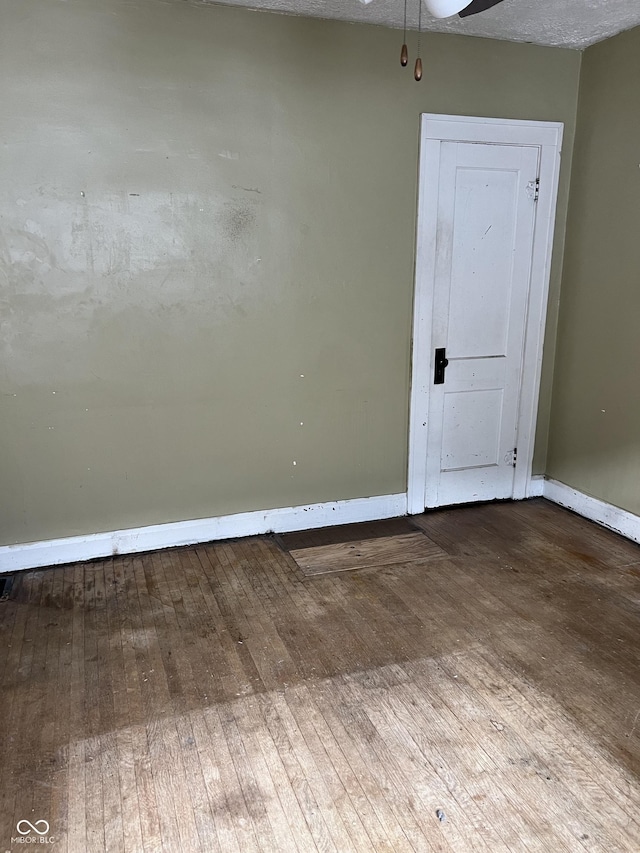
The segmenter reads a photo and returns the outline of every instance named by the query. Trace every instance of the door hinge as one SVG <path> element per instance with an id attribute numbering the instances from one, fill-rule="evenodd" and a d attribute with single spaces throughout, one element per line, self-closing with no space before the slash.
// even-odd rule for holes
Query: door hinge
<path id="1" fill-rule="evenodd" d="M 540 180 L 538 178 L 528 182 L 526 190 L 529 197 L 534 201 L 538 201 L 539 197 Z"/>
<path id="2" fill-rule="evenodd" d="M 517 459 L 517 448 L 516 446 L 513 450 L 512 463 L 514 468 L 516 467 Z"/>

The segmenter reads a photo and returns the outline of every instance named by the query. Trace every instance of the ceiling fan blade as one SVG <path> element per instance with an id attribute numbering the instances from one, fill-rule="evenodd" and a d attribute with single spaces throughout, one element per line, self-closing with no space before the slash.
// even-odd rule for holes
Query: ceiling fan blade
<path id="1" fill-rule="evenodd" d="M 458 13 L 462 18 L 482 12 L 502 2 L 502 0 L 471 0 L 473 1 Z"/>

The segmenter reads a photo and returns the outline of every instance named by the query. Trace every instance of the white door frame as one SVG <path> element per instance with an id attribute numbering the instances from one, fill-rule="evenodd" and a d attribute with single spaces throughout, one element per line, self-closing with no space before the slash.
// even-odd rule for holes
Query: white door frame
<path id="1" fill-rule="evenodd" d="M 530 288 L 525 333 L 520 403 L 517 426 L 518 460 L 514 478 L 514 499 L 529 497 L 538 404 L 542 357 L 563 130 L 564 123 L 494 119 L 490 118 L 423 114 L 421 120 L 418 202 L 409 437 L 407 504 L 409 515 L 424 512 L 427 462 L 427 422 L 430 387 L 432 383 L 431 369 L 432 337 L 431 323 L 435 281 L 437 193 L 430 191 L 438 186 L 441 141 L 449 141 L 538 146 L 540 153 L 540 183 L 535 220 Z"/>

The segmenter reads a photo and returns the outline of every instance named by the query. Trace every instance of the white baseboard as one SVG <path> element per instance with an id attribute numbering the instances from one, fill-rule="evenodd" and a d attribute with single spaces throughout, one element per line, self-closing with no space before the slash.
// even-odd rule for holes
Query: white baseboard
<path id="1" fill-rule="evenodd" d="M 633 541 L 640 543 L 640 517 L 622 509 L 578 491 L 556 480 L 546 480 L 544 483 L 543 496 L 547 499 L 567 508 L 620 534 Z"/>
<path id="2" fill-rule="evenodd" d="M 527 491 L 527 498 L 541 497 L 544 495 L 545 479 L 543 475 L 535 475 L 530 478 L 529 487 Z"/>
<path id="3" fill-rule="evenodd" d="M 0 546 L 0 573 L 84 561 L 119 554 L 128 554 L 272 532 L 286 532 L 403 516 L 407 511 L 407 494 L 395 494 L 301 506 L 249 512 L 225 516 L 171 523 L 15 545 Z"/>
<path id="4" fill-rule="evenodd" d="M 275 532 L 280 533 L 403 516 L 407 513 L 407 494 L 394 494 L 294 507 L 282 508 L 164 524 L 22 544 L 0 546 L 0 573 L 78 562 L 120 554 L 129 554 L 232 538 Z M 640 517 L 578 491 L 558 481 L 532 477 L 527 497 L 544 497 L 616 532 L 640 544 Z"/>

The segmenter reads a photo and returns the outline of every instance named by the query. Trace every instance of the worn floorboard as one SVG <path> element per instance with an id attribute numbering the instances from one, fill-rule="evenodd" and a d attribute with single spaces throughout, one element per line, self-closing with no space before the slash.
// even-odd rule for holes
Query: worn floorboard
<path id="1" fill-rule="evenodd" d="M 411 562 L 446 556 L 446 552 L 420 532 L 414 532 L 401 535 L 343 542 L 329 545 L 324 545 L 292 550 L 289 553 L 305 576 L 309 576 L 396 564 L 400 562 Z"/>
<path id="2" fill-rule="evenodd" d="M 309 851 L 458 851 L 630 851 L 640 851 L 640 547 L 540 499 L 433 512 L 414 518 L 271 538 L 259 537 L 16 574 L 8 600 L 0 602 L 0 723 L 0 851 L 17 849 L 18 826 L 50 824 L 51 850 L 73 853 Z M 293 558 L 319 566 L 322 573 L 307 577 Z"/>

